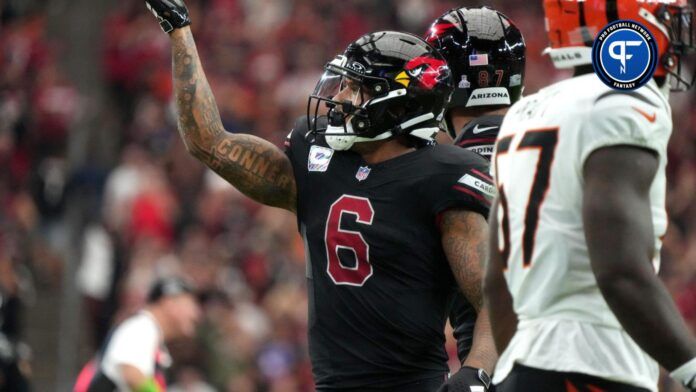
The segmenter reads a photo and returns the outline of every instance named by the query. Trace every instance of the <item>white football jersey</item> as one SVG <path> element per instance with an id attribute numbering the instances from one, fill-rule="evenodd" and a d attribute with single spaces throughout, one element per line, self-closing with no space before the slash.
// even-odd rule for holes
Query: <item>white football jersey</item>
<path id="1" fill-rule="evenodd" d="M 601 295 L 592 271 L 584 234 L 582 212 L 584 162 L 593 151 L 607 146 L 630 145 L 655 151 L 659 156 L 659 168 L 650 190 L 650 197 L 655 238 L 655 254 L 659 255 L 661 240 L 667 229 L 667 217 L 665 209 L 667 146 L 672 128 L 671 113 L 668 100 L 653 81 L 638 90 L 627 92 L 615 91 L 604 85 L 594 73 L 557 83 L 521 100 L 511 108 L 502 125 L 493 162 L 499 194 L 499 247 L 508 255 L 505 275 L 519 321 L 517 332 L 497 364 L 493 382 L 499 383 L 508 375 L 515 362 L 531 367 L 562 372 L 577 372 L 656 390 L 658 377 L 658 364 L 642 351 L 623 329 Z M 659 269 L 659 256 L 655 256 L 655 269 Z"/>

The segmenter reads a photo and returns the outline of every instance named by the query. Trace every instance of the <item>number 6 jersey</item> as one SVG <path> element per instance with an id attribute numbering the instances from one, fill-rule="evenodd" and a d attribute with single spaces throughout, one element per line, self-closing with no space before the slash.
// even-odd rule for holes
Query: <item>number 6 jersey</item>
<path id="1" fill-rule="evenodd" d="M 448 370 L 444 331 L 451 301 L 457 289 L 442 247 L 438 224 L 438 215 L 449 208 L 461 208 L 487 215 L 493 188 L 486 161 L 477 155 L 454 146 L 428 146 L 370 166 L 355 152 L 331 150 L 319 136 L 316 141 L 308 141 L 306 121 L 302 118 L 288 137 L 285 150 L 292 162 L 298 190 L 298 224 L 306 247 L 309 308 L 309 347 L 317 389 L 350 388 L 387 388 L 391 390 L 415 380 L 443 379 Z"/>
<path id="2" fill-rule="evenodd" d="M 660 237 L 666 232 L 665 191 L 666 148 L 672 128 L 669 104 L 654 82 L 630 93 L 610 90 L 593 73 L 560 82 L 520 101 L 512 107 L 505 119 L 497 141 L 494 165 L 499 196 L 499 246 L 506 264 L 505 275 L 519 321 L 517 332 L 498 362 L 493 382 L 499 383 L 506 377 L 515 362 L 531 367 L 562 372 L 577 372 L 655 390 L 659 367 L 625 332 L 600 293 L 591 267 L 584 235 L 582 212 L 584 163 L 592 152 L 603 147 L 629 145 L 654 151 L 659 157 L 659 169 L 650 189 L 656 256 L 661 246 Z M 655 269 L 659 268 L 659 256 L 655 257 Z"/>

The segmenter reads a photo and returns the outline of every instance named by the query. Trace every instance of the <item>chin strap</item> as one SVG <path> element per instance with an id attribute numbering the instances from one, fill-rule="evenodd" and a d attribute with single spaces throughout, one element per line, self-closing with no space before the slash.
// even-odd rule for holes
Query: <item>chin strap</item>
<path id="1" fill-rule="evenodd" d="M 435 136 L 440 130 L 440 128 L 436 127 L 431 127 L 427 128 L 422 128 L 414 130 L 409 133 L 409 135 L 428 141 L 430 141 L 434 140 Z"/>
<path id="2" fill-rule="evenodd" d="M 378 141 L 387 139 L 393 136 L 393 133 L 390 131 L 388 131 L 371 138 L 355 136 L 355 142 L 361 142 Z"/>

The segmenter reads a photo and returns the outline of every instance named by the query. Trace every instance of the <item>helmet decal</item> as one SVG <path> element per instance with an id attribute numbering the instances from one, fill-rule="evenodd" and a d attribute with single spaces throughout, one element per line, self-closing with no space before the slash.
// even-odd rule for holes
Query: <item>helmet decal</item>
<path id="1" fill-rule="evenodd" d="M 446 32 L 450 29 L 457 27 L 455 24 L 448 22 L 439 20 L 434 24 L 430 27 L 429 33 L 425 39 L 429 44 L 431 44 L 440 37 Z"/>
<path id="2" fill-rule="evenodd" d="M 366 72 L 366 67 L 362 64 L 361 63 L 356 61 L 351 61 L 353 62 L 347 63 L 345 67 L 359 74 L 364 75 Z"/>
<path id="3" fill-rule="evenodd" d="M 443 60 L 428 56 L 421 56 L 413 59 L 406 64 L 403 72 L 396 76 L 396 81 L 408 87 L 411 82 L 418 81 L 421 87 L 430 90 L 434 88 L 441 80 L 449 74 L 449 69 L 446 62 Z M 407 81 L 404 76 L 408 77 Z"/>
<path id="4" fill-rule="evenodd" d="M 405 87 L 409 87 L 409 86 L 411 82 L 411 78 L 407 73 L 406 71 L 402 71 L 395 77 L 395 81 Z"/>

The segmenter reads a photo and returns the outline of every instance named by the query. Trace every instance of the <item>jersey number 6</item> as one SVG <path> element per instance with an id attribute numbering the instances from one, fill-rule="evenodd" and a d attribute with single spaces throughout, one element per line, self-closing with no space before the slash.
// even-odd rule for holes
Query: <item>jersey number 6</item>
<path id="1" fill-rule="evenodd" d="M 535 239 L 539 218 L 539 212 L 549 186 L 551 169 L 558 140 L 558 127 L 546 129 L 530 130 L 524 133 L 518 145 L 516 150 L 510 151 L 513 136 L 502 137 L 498 142 L 496 154 L 496 169 L 498 165 L 497 159 L 504 154 L 530 149 L 539 149 L 539 156 L 525 212 L 522 243 L 523 267 L 529 267 L 532 261 Z M 504 247 L 501 251 L 506 268 L 508 264 L 510 238 L 508 209 L 507 205 L 508 201 L 503 184 L 498 183 L 498 189 L 499 195 L 498 200 L 503 212 L 502 223 Z M 500 178 L 496 172 L 496 179 Z"/>
<path id="2" fill-rule="evenodd" d="M 342 229 L 341 222 L 344 215 L 348 214 L 355 215 L 357 224 L 372 225 L 374 211 L 370 201 L 366 198 L 347 195 L 343 195 L 331 205 L 325 230 L 325 239 L 327 254 L 327 273 L 335 284 L 342 285 L 362 286 L 372 275 L 373 269 L 369 261 L 369 245 L 365 240 L 360 232 Z M 352 252 L 355 258 L 355 266 L 347 266 L 341 263 L 339 252 L 342 249 Z"/>

